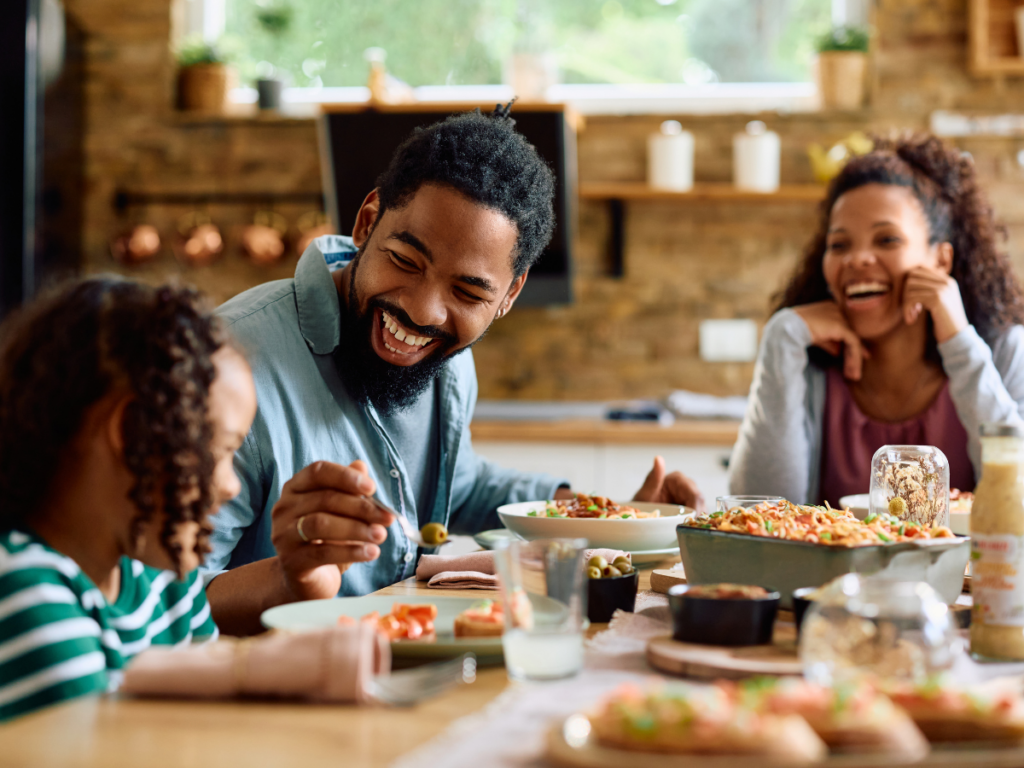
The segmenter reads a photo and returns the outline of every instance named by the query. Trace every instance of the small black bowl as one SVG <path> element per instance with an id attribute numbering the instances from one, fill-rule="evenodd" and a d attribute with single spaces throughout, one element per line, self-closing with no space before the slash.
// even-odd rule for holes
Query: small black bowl
<path id="1" fill-rule="evenodd" d="M 689 596 L 688 592 L 697 585 L 677 585 L 669 589 L 668 595 L 673 618 L 674 639 L 683 642 L 709 645 L 730 646 L 745 646 L 771 644 L 774 623 L 781 595 L 776 591 L 769 590 L 769 594 L 761 598 L 739 599 L 700 597 Z"/>
<path id="2" fill-rule="evenodd" d="M 805 587 L 797 589 L 792 592 L 792 600 L 794 619 L 798 636 L 806 613 L 814 602 L 808 596 L 819 590 L 821 587 Z"/>
<path id="3" fill-rule="evenodd" d="M 627 612 L 633 612 L 638 589 L 638 573 L 635 569 L 631 574 L 609 578 L 588 578 L 588 618 L 593 623 L 609 622 L 616 609 L 620 609 Z"/>

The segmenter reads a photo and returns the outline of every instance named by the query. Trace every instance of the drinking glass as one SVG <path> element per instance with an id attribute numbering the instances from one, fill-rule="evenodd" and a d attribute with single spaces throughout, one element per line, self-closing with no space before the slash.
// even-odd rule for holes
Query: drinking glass
<path id="1" fill-rule="evenodd" d="M 728 495 L 716 497 L 716 511 L 721 512 L 725 512 L 737 507 L 749 508 L 765 502 L 772 503 L 783 502 L 783 498 L 779 496 L 761 495 Z"/>
<path id="2" fill-rule="evenodd" d="M 505 631 L 502 639 L 505 663 L 510 678 L 514 680 L 549 680 L 571 677 L 581 670 L 583 659 L 583 618 L 586 614 L 583 560 L 587 539 L 541 539 L 530 541 L 507 540 L 499 543 L 495 553 L 505 620 Z"/>

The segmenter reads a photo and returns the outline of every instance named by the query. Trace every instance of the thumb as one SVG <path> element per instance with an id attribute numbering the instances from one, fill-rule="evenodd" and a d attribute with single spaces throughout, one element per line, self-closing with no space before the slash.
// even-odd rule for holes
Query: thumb
<path id="1" fill-rule="evenodd" d="M 645 500 L 654 500 L 660 491 L 663 484 L 666 472 L 664 459 L 660 456 L 656 456 L 654 460 L 654 464 L 652 469 L 647 476 L 642 486 L 636 495 L 634 500 L 642 501 Z"/>

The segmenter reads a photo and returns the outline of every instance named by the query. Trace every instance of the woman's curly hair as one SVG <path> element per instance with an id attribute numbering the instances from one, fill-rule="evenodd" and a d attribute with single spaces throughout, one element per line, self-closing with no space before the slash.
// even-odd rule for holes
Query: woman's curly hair
<path id="1" fill-rule="evenodd" d="M 821 205 L 819 228 L 807 247 L 787 287 L 775 297 L 775 310 L 832 299 L 822 270 L 830 217 L 835 202 L 845 193 L 868 184 L 894 185 L 909 188 L 921 205 L 929 225 L 929 244 L 949 242 L 953 250 L 952 276 L 958 283 L 968 321 L 986 338 L 1024 320 L 1024 297 L 1009 260 L 997 241 L 1006 234 L 995 222 L 992 208 L 979 184 L 973 162 L 969 156 L 929 134 L 904 132 L 885 137 L 876 137 L 870 153 L 851 159 L 833 180 Z M 934 347 L 933 336 L 928 346 Z"/>
<path id="2" fill-rule="evenodd" d="M 190 288 L 154 287 L 105 276 L 71 283 L 30 305 L 10 319 L 0 333 L 0 528 L 8 531 L 28 523 L 46 499 L 91 406 L 112 391 L 121 390 L 131 398 L 123 414 L 124 462 L 135 480 L 129 495 L 139 510 L 134 533 L 158 511 L 167 513 L 160 540 L 176 564 L 180 564 L 181 546 L 171 540 L 179 524 L 189 521 L 200 522 L 199 555 L 208 551 L 209 525 L 204 521 L 212 502 L 212 429 L 207 413 L 209 389 L 216 375 L 212 357 L 226 342 L 218 319 L 207 310 L 199 294 Z"/>

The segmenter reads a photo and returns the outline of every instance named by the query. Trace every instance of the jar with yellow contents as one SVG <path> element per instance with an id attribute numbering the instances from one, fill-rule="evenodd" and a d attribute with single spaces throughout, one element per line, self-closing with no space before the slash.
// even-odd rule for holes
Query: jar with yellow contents
<path id="1" fill-rule="evenodd" d="M 984 424 L 981 429 L 982 457 L 982 476 L 976 488 L 971 514 L 973 611 L 970 635 L 972 655 L 983 660 L 1015 661 L 1024 660 L 1024 427 L 1011 424 Z"/>

